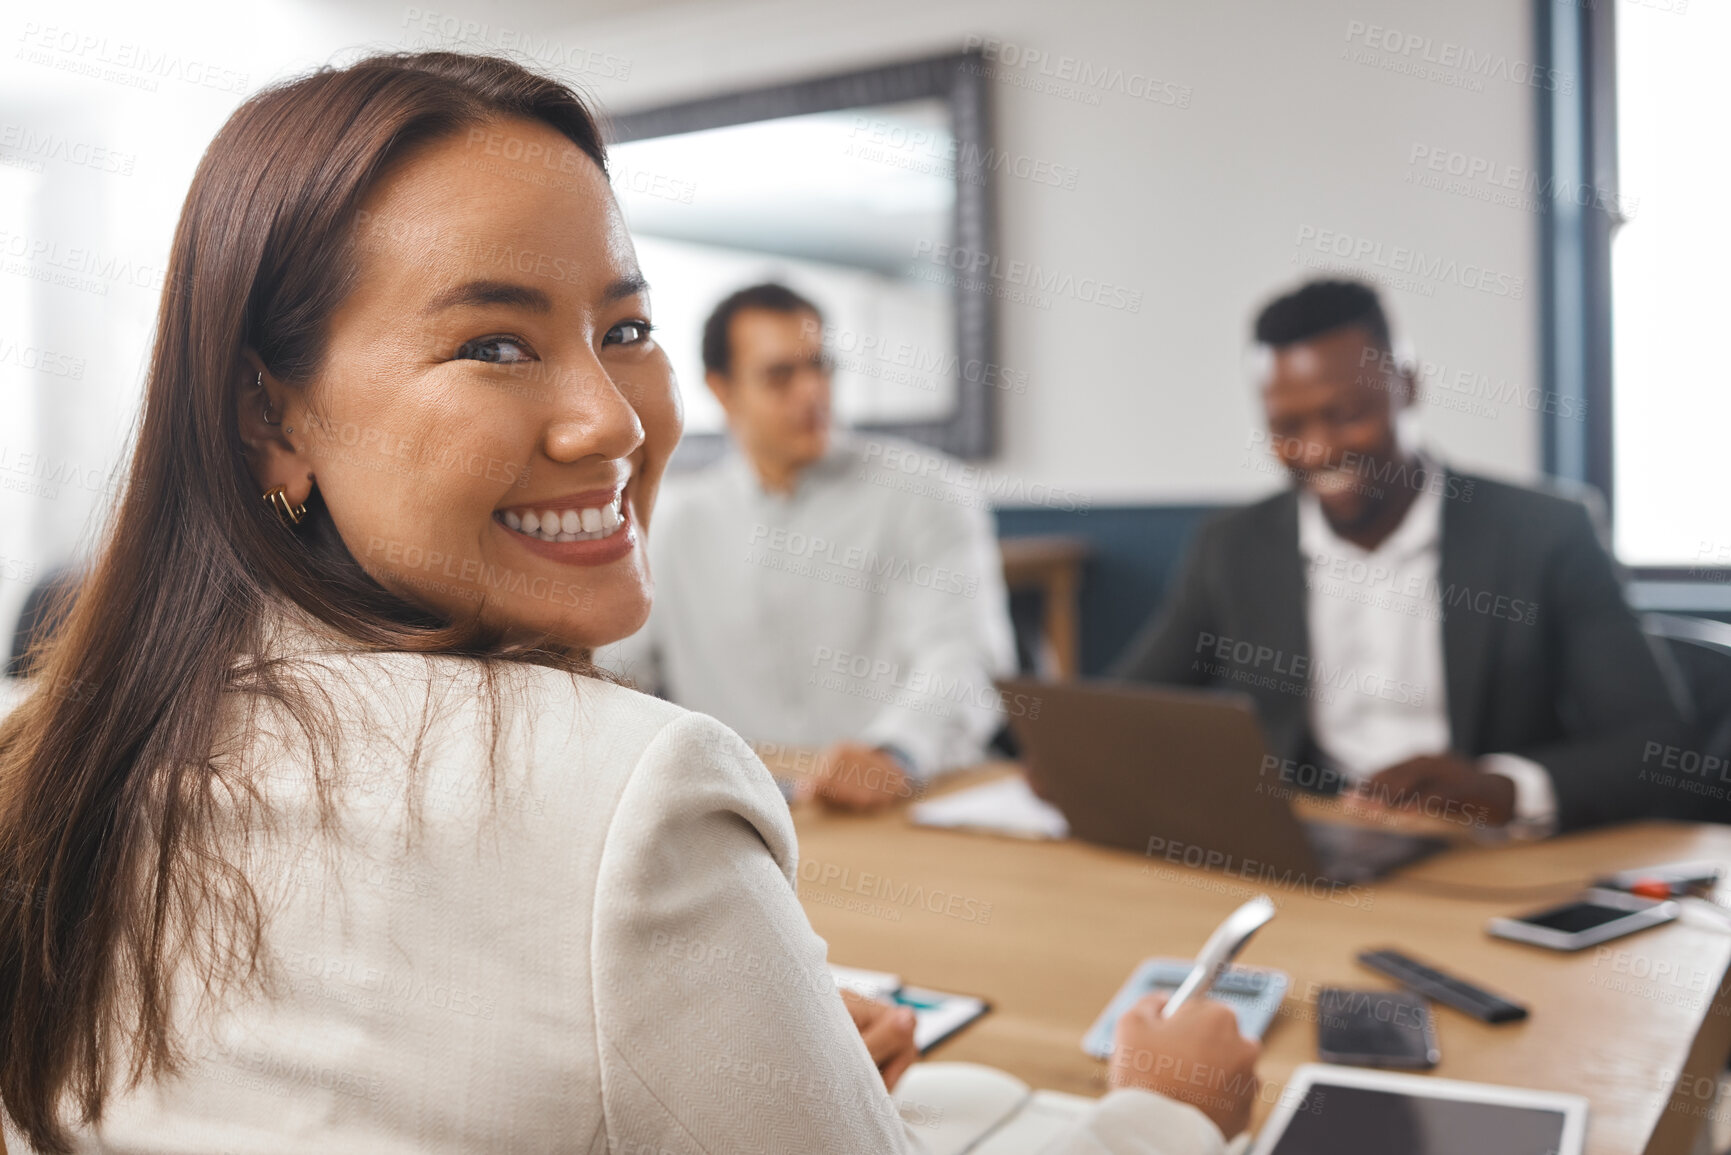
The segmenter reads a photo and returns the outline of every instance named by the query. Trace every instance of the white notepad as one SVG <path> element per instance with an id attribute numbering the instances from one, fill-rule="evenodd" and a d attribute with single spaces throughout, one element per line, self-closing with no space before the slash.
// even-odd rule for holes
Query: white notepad
<path id="1" fill-rule="evenodd" d="M 1060 811 L 1034 794 L 1023 777 L 1014 775 L 918 803 L 910 811 L 912 822 L 923 826 L 974 830 L 1032 839 L 1055 840 L 1068 836 L 1068 822 Z"/>
<path id="2" fill-rule="evenodd" d="M 917 1063 L 904 1075 L 893 1096 L 903 1117 L 934 1155 L 1034 1155 L 1093 1105 L 1093 1100 L 1051 1091 L 1033 1091 L 1019 1079 L 995 1068 L 969 1063 Z"/>
<path id="3" fill-rule="evenodd" d="M 907 1070 L 892 1096 L 902 1116 L 934 1155 L 1036 1155 L 1069 1130 L 1098 1103 L 1096 1099 L 1048 1090 L 1033 1090 L 1020 1080 L 996 1068 L 970 1063 L 920 1063 Z M 1226 1145 L 1227 1155 L 1243 1155 L 1253 1139 L 1248 1131 Z"/>

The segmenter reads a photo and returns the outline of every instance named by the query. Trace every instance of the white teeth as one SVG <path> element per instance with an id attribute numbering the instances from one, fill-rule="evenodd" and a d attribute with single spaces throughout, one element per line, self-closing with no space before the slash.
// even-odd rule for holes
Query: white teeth
<path id="1" fill-rule="evenodd" d="M 622 511 L 623 493 L 605 506 L 582 509 L 551 510 L 519 512 L 514 510 L 503 511 L 499 519 L 509 528 L 544 541 L 571 541 L 594 540 L 611 536 L 626 521 Z"/>

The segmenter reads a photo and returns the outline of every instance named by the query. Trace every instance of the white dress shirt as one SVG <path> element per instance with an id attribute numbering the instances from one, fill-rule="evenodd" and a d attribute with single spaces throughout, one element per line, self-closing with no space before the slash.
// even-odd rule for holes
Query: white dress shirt
<path id="1" fill-rule="evenodd" d="M 980 475 L 973 468 L 899 441 L 838 436 L 828 454 L 801 474 L 791 494 L 767 493 L 749 463 L 736 452 L 704 470 L 668 479 L 648 533 L 656 601 L 640 634 L 598 656 L 604 663 L 686 707 L 713 715 L 754 742 L 818 748 L 846 739 L 895 749 L 918 778 L 978 761 L 1003 719 L 992 680 L 1013 670 L 1014 648 L 999 553 Z"/>
<path id="2" fill-rule="evenodd" d="M 1443 608 L 1440 578 L 1443 496 L 1439 488 L 1426 485 L 1394 531 L 1373 550 L 1365 550 L 1334 533 L 1315 495 L 1301 490 L 1298 502 L 1299 542 L 1305 565 L 1310 656 L 1310 718 L 1313 737 L 1320 751 L 1350 784 L 1412 757 L 1447 752 L 1451 747 L 1443 646 Z M 1515 831 L 1529 835 L 1547 832 L 1556 818 L 1555 792 L 1548 773 L 1538 763 L 1516 754 L 1498 753 L 1479 758 L 1480 769 L 1510 777 L 1516 785 Z M 1426 461 L 1427 476 L 1441 467 Z"/>
<path id="3" fill-rule="evenodd" d="M 75 1150 L 123 1155 L 694 1155 L 739 1152 L 909 1155 L 927 1150 L 895 1108 L 830 978 L 824 946 L 795 896 L 796 850 L 790 813 L 761 761 L 719 722 L 610 683 L 514 663 L 485 668 L 471 658 L 358 653 L 302 627 L 283 626 L 272 649 L 341 729 L 324 765 L 332 806 L 321 806 L 306 734 L 279 702 L 237 694 L 225 697 L 219 735 L 225 770 L 257 788 L 261 806 L 216 811 L 225 857 L 242 868 L 267 914 L 262 951 L 268 989 L 235 991 L 219 1006 L 193 970 L 177 975 L 171 1032 L 188 1057 L 180 1071 L 110 1095 L 100 1126 L 77 1129 Z M 1049 1155 L 1219 1155 L 1220 1132 L 1196 1109 L 1139 1089 L 1111 1093 L 1047 1148 Z M 31 1150 L 9 1126 L 8 1150 Z"/>

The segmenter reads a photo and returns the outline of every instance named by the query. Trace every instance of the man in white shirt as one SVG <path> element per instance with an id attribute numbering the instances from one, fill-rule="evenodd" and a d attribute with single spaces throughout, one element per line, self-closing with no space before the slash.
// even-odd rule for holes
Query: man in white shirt
<path id="1" fill-rule="evenodd" d="M 1262 392 L 1271 451 L 1294 485 L 1276 497 L 1217 516 L 1201 527 L 1161 611 L 1118 663 L 1119 675 L 1142 680 L 1239 688 L 1255 698 L 1280 779 L 1325 789 L 1358 788 L 1378 802 L 1530 835 L 1631 817 L 1651 809 L 1640 765 L 1647 744 L 1677 740 L 1682 722 L 1661 655 L 1643 637 L 1585 507 L 1564 497 L 1458 473 L 1417 450 L 1411 430 L 1419 383 L 1392 355 L 1388 323 L 1373 289 L 1353 282 L 1320 281 L 1273 301 L 1256 320 L 1256 338 L 1266 357 Z"/>
<path id="2" fill-rule="evenodd" d="M 1409 767 L 1403 774 L 1387 773 L 1367 792 L 1375 799 L 1396 800 L 1410 784 L 1401 780 L 1418 771 L 1441 772 L 1448 767 L 1426 767 L 1426 759 L 1451 746 L 1441 622 L 1445 613 L 1439 577 L 1444 500 L 1441 489 L 1421 480 L 1446 476 L 1433 459 L 1419 453 L 1412 460 L 1418 490 L 1400 523 L 1372 549 L 1336 532 L 1318 494 L 1305 488 L 1298 495 L 1299 546 L 1304 559 L 1307 616 L 1310 629 L 1312 735 L 1320 752 L 1346 784 L 1364 789 L 1386 767 Z M 1507 752 L 1482 755 L 1475 769 L 1493 772 L 1513 783 L 1513 819 L 1522 833 L 1547 833 L 1554 824 L 1557 803 L 1548 773 L 1534 760 Z M 1502 790 L 1501 782 L 1475 780 L 1489 791 Z M 1519 619 L 1528 608 L 1512 604 L 1509 611 Z M 1500 815 L 1502 808 L 1493 801 L 1486 815 Z"/>
<path id="3" fill-rule="evenodd" d="M 686 707 L 713 715 L 760 746 L 820 751 L 807 780 L 818 797 L 844 808 L 872 809 L 909 796 L 934 774 L 978 761 L 1003 720 L 991 679 L 1013 669 L 1014 653 L 1000 558 L 984 495 L 959 463 L 890 438 L 831 435 L 830 376 L 819 309 L 780 285 L 758 285 L 737 292 L 719 304 L 704 330 L 705 379 L 726 413 L 734 446 L 720 463 L 666 482 L 648 541 L 656 594 L 650 620 L 640 633 L 601 656 L 609 665 Z"/>

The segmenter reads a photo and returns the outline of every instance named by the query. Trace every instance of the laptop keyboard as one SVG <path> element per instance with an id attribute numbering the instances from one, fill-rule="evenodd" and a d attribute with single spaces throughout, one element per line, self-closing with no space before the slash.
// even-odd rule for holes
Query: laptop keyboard
<path id="1" fill-rule="evenodd" d="M 1326 878 L 1343 883 L 1365 882 L 1381 877 L 1400 867 L 1430 856 L 1446 848 L 1447 840 L 1377 830 L 1337 823 L 1307 821 L 1300 823 Z"/>

